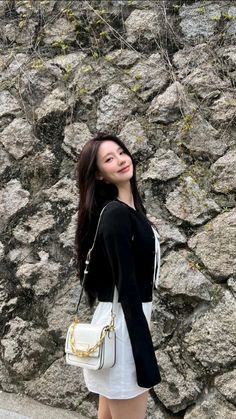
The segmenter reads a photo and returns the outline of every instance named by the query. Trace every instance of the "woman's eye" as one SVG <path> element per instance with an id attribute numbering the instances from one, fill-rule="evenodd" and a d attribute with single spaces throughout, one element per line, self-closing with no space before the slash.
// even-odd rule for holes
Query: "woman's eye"
<path id="1" fill-rule="evenodd" d="M 112 158 L 113 157 L 110 157 L 106 159 L 105 162 L 109 162 Z"/>

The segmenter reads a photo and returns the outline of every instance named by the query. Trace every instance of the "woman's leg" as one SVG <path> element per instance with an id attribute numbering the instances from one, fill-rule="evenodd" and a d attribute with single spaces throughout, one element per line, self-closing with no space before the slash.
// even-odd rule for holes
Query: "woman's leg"
<path id="1" fill-rule="evenodd" d="M 109 407 L 108 403 L 108 399 L 105 397 L 101 395 L 99 395 L 99 400 L 98 415 L 98 419 L 112 419 L 112 418 Z"/>
<path id="2" fill-rule="evenodd" d="M 130 399 L 124 399 L 120 400 L 116 399 L 107 399 L 108 404 L 111 412 L 112 419 L 145 419 L 145 415 L 147 406 L 148 394 L 148 389 L 147 391 L 138 396 L 135 397 Z"/>

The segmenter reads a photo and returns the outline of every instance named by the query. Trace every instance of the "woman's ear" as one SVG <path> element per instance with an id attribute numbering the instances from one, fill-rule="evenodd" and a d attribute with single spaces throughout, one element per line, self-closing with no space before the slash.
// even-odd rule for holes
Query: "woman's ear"
<path id="1" fill-rule="evenodd" d="M 103 180 L 103 176 L 101 175 L 99 171 L 96 171 L 95 176 L 96 179 L 99 180 Z"/>

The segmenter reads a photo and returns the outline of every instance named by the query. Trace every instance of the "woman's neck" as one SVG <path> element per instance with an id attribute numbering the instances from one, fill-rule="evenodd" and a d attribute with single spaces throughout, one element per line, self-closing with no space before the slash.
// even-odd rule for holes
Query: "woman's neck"
<path id="1" fill-rule="evenodd" d="M 131 189 L 131 185 L 127 185 L 129 186 L 122 188 L 118 188 L 118 194 L 117 199 L 125 203 L 131 207 L 135 209 L 133 195 Z"/>

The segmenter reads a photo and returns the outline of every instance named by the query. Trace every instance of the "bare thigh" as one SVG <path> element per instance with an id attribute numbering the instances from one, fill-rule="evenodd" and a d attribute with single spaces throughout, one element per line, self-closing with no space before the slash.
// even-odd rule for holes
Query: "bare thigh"
<path id="1" fill-rule="evenodd" d="M 148 389 L 147 391 L 136 397 L 129 399 L 124 399 L 120 400 L 116 399 L 106 399 L 108 404 L 111 415 L 111 419 L 145 419 L 145 415 L 147 406 L 148 394 Z"/>

